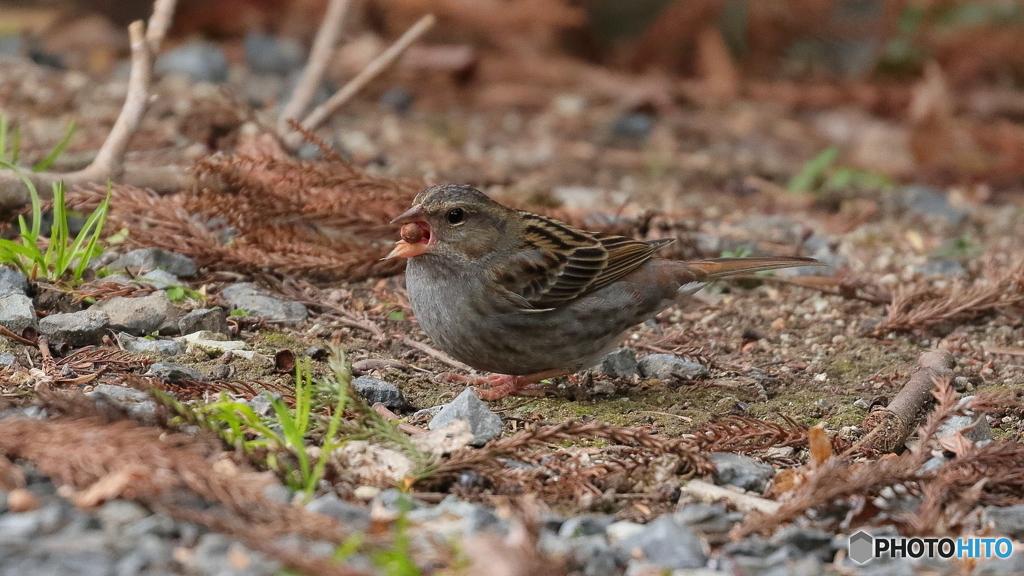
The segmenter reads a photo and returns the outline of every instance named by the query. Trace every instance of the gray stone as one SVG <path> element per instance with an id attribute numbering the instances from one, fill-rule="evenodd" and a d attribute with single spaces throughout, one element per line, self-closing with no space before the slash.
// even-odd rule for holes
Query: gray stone
<path id="1" fill-rule="evenodd" d="M 388 382 L 367 376 L 360 376 L 352 381 L 352 386 L 361 397 L 371 404 L 379 402 L 390 409 L 403 409 L 408 406 L 408 402 L 397 386 Z"/>
<path id="2" fill-rule="evenodd" d="M 218 45 L 211 42 L 192 40 L 158 57 L 155 63 L 155 72 L 160 73 L 181 74 L 189 76 L 193 81 L 200 82 L 222 83 L 228 80 L 229 67 L 225 55 Z"/>
<path id="3" fill-rule="evenodd" d="M 410 110 L 415 101 L 415 96 L 403 87 L 391 87 L 383 93 L 378 100 L 378 106 L 392 111 L 399 114 L 404 114 Z"/>
<path id="4" fill-rule="evenodd" d="M 966 271 L 963 266 L 958 260 L 945 259 L 939 260 L 932 260 L 922 264 L 912 266 L 912 270 L 915 274 L 919 274 L 925 276 L 959 276 L 964 275 Z"/>
<path id="5" fill-rule="evenodd" d="M 121 345 L 126 351 L 134 353 L 148 353 L 169 356 L 174 356 L 182 354 L 186 351 L 186 345 L 175 340 L 138 338 L 122 332 L 117 335 L 117 339 Z"/>
<path id="6" fill-rule="evenodd" d="M 93 395 L 102 394 L 114 401 L 119 403 L 138 402 L 146 401 L 150 399 L 149 394 L 143 391 L 123 386 L 104 384 L 96 384 L 93 388 L 87 395 Z"/>
<path id="7" fill-rule="evenodd" d="M 645 563 L 668 569 L 700 568 L 706 565 L 707 559 L 699 540 L 688 525 L 678 520 L 672 515 L 662 515 L 646 525 L 642 531 L 624 540 L 613 544 L 613 548 L 620 552 L 623 560 L 632 558 Z"/>
<path id="8" fill-rule="evenodd" d="M 615 517 L 608 515 L 585 514 L 568 519 L 560 527 L 558 533 L 559 537 L 566 538 L 595 535 L 604 535 L 607 527 L 615 522 Z"/>
<path id="9" fill-rule="evenodd" d="M 12 293 L 5 295 L 0 295 L 0 325 L 20 335 L 24 329 L 29 327 L 36 328 L 38 324 L 32 301 L 29 297 L 23 294 Z"/>
<path id="10" fill-rule="evenodd" d="M 369 524 L 370 513 L 368 508 L 342 500 L 336 494 L 328 493 L 313 500 L 305 506 L 308 511 L 328 516 L 337 520 L 344 526 L 350 526 L 355 530 L 364 530 Z"/>
<path id="11" fill-rule="evenodd" d="M 162 291 L 158 291 L 143 297 L 135 298 L 115 297 L 95 305 L 93 309 L 107 313 L 111 328 L 137 336 L 150 334 L 159 330 L 173 321 L 177 314 L 177 310 L 170 301 L 166 293 Z"/>
<path id="12" fill-rule="evenodd" d="M 95 512 L 105 530 L 117 533 L 121 532 L 124 527 L 139 521 L 149 516 L 150 512 L 141 505 L 133 501 L 121 500 L 110 500 L 104 504 Z"/>
<path id="13" fill-rule="evenodd" d="M 304 50 L 299 42 L 290 38 L 280 38 L 258 31 L 252 31 L 245 36 L 243 44 L 247 66 L 252 73 L 285 76 L 302 67 L 304 60 Z"/>
<path id="14" fill-rule="evenodd" d="M 263 392 L 244 402 L 252 408 L 257 415 L 266 416 L 271 413 L 274 398 L 267 392 Z"/>
<path id="15" fill-rule="evenodd" d="M 12 294 L 17 294 L 24 295 L 28 289 L 28 280 L 26 276 L 19 271 L 1 266 L 0 267 L 0 297 Z"/>
<path id="16" fill-rule="evenodd" d="M 15 363 L 16 359 L 14 355 L 8 352 L 0 351 L 0 368 L 1 368 L 13 365 Z"/>
<path id="17" fill-rule="evenodd" d="M 987 442 L 993 439 L 991 429 L 985 415 L 966 410 L 964 415 L 952 415 L 944 421 L 937 432 L 937 438 L 955 435 L 960 430 L 966 438 L 975 442 Z M 958 403 L 958 408 L 965 409 L 970 406 L 975 396 L 964 396 Z"/>
<path id="18" fill-rule="evenodd" d="M 991 506 L 984 509 L 983 523 L 992 525 L 998 533 L 1008 536 L 1017 540 L 1024 538 L 1024 504 L 1005 507 L 999 507 Z"/>
<path id="19" fill-rule="evenodd" d="M 208 331 L 225 335 L 229 333 L 229 327 L 227 321 L 227 311 L 218 307 L 217 308 L 192 310 L 187 314 L 178 322 L 179 330 L 182 335 L 186 335 L 202 331 Z"/>
<path id="20" fill-rule="evenodd" d="M 109 327 L 110 320 L 106 312 L 93 308 L 79 312 L 52 314 L 43 318 L 39 322 L 39 331 L 53 342 L 63 342 L 73 346 L 83 346 L 97 343 Z"/>
<path id="21" fill-rule="evenodd" d="M 931 216 L 943 218 L 953 225 L 960 224 L 970 215 L 967 211 L 954 207 L 949 201 L 947 194 L 921 185 L 906 186 L 898 197 L 898 202 L 905 208 L 914 213 L 925 216 Z"/>
<path id="22" fill-rule="evenodd" d="M 629 348 L 621 348 L 604 356 L 598 368 L 599 373 L 618 379 L 630 379 L 637 373 L 638 365 L 635 352 Z"/>
<path id="23" fill-rule="evenodd" d="M 773 541 L 782 545 L 790 545 L 799 550 L 799 556 L 816 555 L 823 561 L 830 561 L 832 557 L 831 547 L 834 535 L 830 532 L 814 528 L 806 528 L 791 524 L 778 530 L 772 538 Z"/>
<path id="24" fill-rule="evenodd" d="M 305 321 L 308 313 L 305 307 L 301 303 L 285 301 L 265 294 L 254 284 L 250 283 L 240 283 L 223 288 L 222 295 L 234 308 L 243 310 L 250 315 L 264 318 L 268 320 L 295 324 Z"/>
<path id="25" fill-rule="evenodd" d="M 648 114 L 637 112 L 630 112 L 618 117 L 613 121 L 610 127 L 610 133 L 612 138 L 625 140 L 640 141 L 645 140 L 653 128 L 654 124 L 653 118 Z"/>
<path id="26" fill-rule="evenodd" d="M 209 380 L 207 377 L 198 371 L 189 367 L 174 363 L 168 362 L 158 362 L 151 365 L 149 370 L 145 375 L 155 377 L 165 381 L 192 380 L 204 382 Z"/>
<path id="27" fill-rule="evenodd" d="M 263 495 L 269 500 L 283 504 L 290 504 L 294 495 L 294 492 L 286 486 L 279 484 L 268 484 L 263 491 Z"/>
<path id="28" fill-rule="evenodd" d="M 136 281 L 143 284 L 148 284 L 162 290 L 174 287 L 182 286 L 181 281 L 174 275 L 164 270 L 158 269 L 147 272 L 135 279 Z"/>
<path id="29" fill-rule="evenodd" d="M 479 399 L 471 388 L 468 388 L 436 414 L 428 424 L 430 430 L 442 428 L 458 418 L 467 422 L 474 437 L 472 445 L 477 446 L 482 446 L 491 440 L 500 436 L 502 429 L 502 422 L 500 417 L 493 413 L 485 403 Z"/>
<path id="30" fill-rule="evenodd" d="M 182 255 L 162 250 L 158 248 L 145 248 L 131 251 L 110 263 L 107 268 L 116 271 L 128 270 L 133 273 L 143 273 L 154 270 L 161 269 L 179 278 L 188 278 L 194 276 L 197 272 L 197 266 L 192 259 Z"/>
<path id="31" fill-rule="evenodd" d="M 739 454 L 719 452 L 712 452 L 707 455 L 715 465 L 714 480 L 717 485 L 733 485 L 752 492 L 762 493 L 770 480 L 774 477 L 775 472 L 772 466 L 757 461 L 750 457 Z"/>
<path id="32" fill-rule="evenodd" d="M 708 375 L 708 369 L 701 364 L 669 354 L 650 354 L 641 358 L 638 363 L 638 371 L 642 377 L 651 379 L 692 378 Z"/>

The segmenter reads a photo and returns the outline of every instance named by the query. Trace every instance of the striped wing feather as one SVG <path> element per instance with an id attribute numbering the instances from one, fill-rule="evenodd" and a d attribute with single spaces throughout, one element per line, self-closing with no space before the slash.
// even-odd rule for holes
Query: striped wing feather
<path id="1" fill-rule="evenodd" d="M 655 251 L 674 241 L 670 239 L 646 242 L 619 236 L 593 234 L 573 228 L 563 223 L 541 216 L 524 212 L 524 241 L 518 256 L 496 275 L 497 282 L 534 309 L 547 309 L 608 285 L 620 279 L 647 261 Z"/>

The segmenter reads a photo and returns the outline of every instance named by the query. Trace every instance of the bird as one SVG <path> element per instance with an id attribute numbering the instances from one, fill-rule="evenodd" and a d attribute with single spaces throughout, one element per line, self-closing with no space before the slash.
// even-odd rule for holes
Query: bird
<path id="1" fill-rule="evenodd" d="M 825 264 L 805 257 L 745 257 L 684 261 L 656 258 L 654 253 L 675 239 L 640 240 L 616 235 L 585 231 L 553 218 L 505 206 L 468 185 L 444 184 L 427 188 L 414 198 L 412 207 L 391 221 L 402 225 L 401 238 L 384 259 L 407 258 L 405 274 L 409 303 L 423 331 L 444 352 L 476 370 L 494 374 L 461 380 L 476 384 L 478 397 L 489 401 L 530 392 L 545 379 L 571 374 L 597 364 L 603 356 L 617 347 L 628 330 L 718 279 L 734 275 L 781 268 Z"/>

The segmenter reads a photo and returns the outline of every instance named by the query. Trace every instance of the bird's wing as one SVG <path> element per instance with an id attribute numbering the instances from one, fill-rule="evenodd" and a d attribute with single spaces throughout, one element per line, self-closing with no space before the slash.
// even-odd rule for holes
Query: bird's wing
<path id="1" fill-rule="evenodd" d="M 548 309 L 592 291 L 605 287 L 626 275 L 648 260 L 656 250 L 672 242 L 672 240 L 641 241 L 624 237 L 585 232 L 553 219 L 523 212 L 525 224 L 523 241 L 514 258 L 495 271 L 495 281 L 508 292 L 512 300 L 518 301 L 533 309 Z"/>

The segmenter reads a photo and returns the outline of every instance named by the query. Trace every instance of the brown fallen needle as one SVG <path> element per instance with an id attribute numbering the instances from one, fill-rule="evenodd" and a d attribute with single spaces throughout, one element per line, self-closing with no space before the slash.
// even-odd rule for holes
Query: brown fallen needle
<path id="1" fill-rule="evenodd" d="M 949 352 L 942 350 L 931 350 L 920 355 L 919 368 L 910 378 L 906 384 L 886 407 L 876 406 L 863 421 L 862 428 L 869 432 L 845 453 L 850 454 L 862 448 L 888 453 L 896 450 L 904 443 L 914 427 L 918 412 L 924 404 L 932 395 L 937 379 L 948 379 L 952 374 L 951 369 L 954 364 L 954 358 Z"/>

